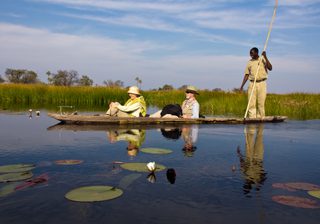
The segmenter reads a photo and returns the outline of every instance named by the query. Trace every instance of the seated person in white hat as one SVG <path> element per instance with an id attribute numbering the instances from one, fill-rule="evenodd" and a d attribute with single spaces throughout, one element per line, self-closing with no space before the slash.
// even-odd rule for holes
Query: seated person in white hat
<path id="1" fill-rule="evenodd" d="M 180 117 L 185 118 L 199 118 L 199 114 L 200 108 L 199 104 L 195 97 L 199 94 L 197 90 L 194 86 L 188 86 L 185 92 L 186 96 L 186 98 L 183 102 L 181 108 L 179 105 L 175 104 L 166 105 L 163 109 L 149 116 L 151 117 L 160 118 L 160 117 L 167 118 L 176 118 Z"/>
<path id="2" fill-rule="evenodd" d="M 144 117 L 146 114 L 146 103 L 144 99 L 140 94 L 139 88 L 135 86 L 131 86 L 128 91 L 128 92 L 130 99 L 123 105 L 122 105 L 118 102 L 112 102 L 110 103 L 108 111 L 106 113 L 107 116 L 124 117 Z"/>
<path id="3" fill-rule="evenodd" d="M 184 118 L 199 118 L 199 114 L 200 108 L 199 104 L 195 97 L 199 94 L 197 90 L 194 86 L 188 86 L 185 92 L 186 96 L 186 98 L 182 104 L 182 107 L 181 105 L 183 115 L 181 116 Z"/>

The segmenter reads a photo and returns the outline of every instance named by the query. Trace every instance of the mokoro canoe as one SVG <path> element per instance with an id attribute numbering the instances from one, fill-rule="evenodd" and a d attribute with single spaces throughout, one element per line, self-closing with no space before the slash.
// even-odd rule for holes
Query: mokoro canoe
<path id="1" fill-rule="evenodd" d="M 194 119 L 178 118 L 165 118 L 135 117 L 126 118 L 114 117 L 110 117 L 103 114 L 91 115 L 74 115 L 54 113 L 48 113 L 48 116 L 53 118 L 63 123 L 70 124 L 104 124 L 102 125 L 111 124 L 124 125 L 137 124 L 141 125 L 162 124 L 236 124 L 259 123 L 276 123 L 285 121 L 288 118 L 285 116 L 268 116 L 261 119 L 228 118 L 218 117 L 211 117 Z"/>

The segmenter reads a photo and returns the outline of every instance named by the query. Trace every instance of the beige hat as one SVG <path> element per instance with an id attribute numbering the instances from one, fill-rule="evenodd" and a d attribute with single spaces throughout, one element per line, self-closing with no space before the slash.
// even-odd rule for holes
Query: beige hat
<path id="1" fill-rule="evenodd" d="M 188 92 L 199 95 L 197 88 L 193 86 L 187 86 L 186 91 L 187 92 Z"/>
<path id="2" fill-rule="evenodd" d="M 131 86 L 128 91 L 128 93 L 135 94 L 136 95 L 140 95 L 140 92 L 138 87 L 136 86 Z"/>

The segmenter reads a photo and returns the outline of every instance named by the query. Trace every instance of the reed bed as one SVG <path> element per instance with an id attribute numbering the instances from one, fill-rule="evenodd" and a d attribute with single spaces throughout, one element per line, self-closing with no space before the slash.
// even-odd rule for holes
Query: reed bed
<path id="1" fill-rule="evenodd" d="M 73 106 L 80 111 L 106 111 L 110 102 L 115 101 L 122 103 L 126 101 L 128 97 L 125 89 L 117 88 L 72 86 L 74 87 L 55 86 L 40 84 L 33 85 L 19 84 L 0 84 L 0 109 L 5 109 L 17 111 L 25 110 L 31 108 L 46 109 L 50 111 L 58 111 L 58 106 Z M 320 119 L 320 94 L 293 93 L 291 94 L 268 94 L 266 104 L 266 115 L 285 115 L 292 119 Z M 243 117 L 247 103 L 247 98 L 246 93 L 217 91 L 200 91 L 200 95 L 197 98 L 200 104 L 202 114 L 212 116 L 232 116 Z M 181 104 L 185 96 L 184 92 L 180 90 L 173 90 L 171 91 L 143 91 L 142 93 L 146 100 L 149 106 L 161 108 L 167 104 Z"/>

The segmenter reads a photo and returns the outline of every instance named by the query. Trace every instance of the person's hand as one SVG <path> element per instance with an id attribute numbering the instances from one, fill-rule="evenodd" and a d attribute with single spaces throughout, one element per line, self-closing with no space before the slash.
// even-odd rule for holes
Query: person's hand
<path id="1" fill-rule="evenodd" d="M 265 57 L 267 57 L 266 54 L 265 50 L 264 52 L 263 50 L 262 55 Z"/>

